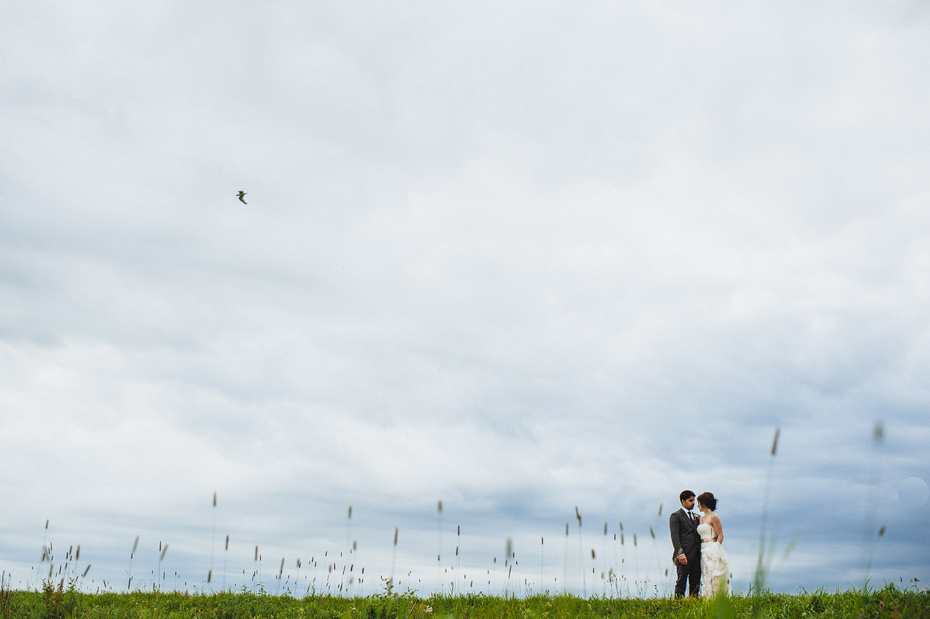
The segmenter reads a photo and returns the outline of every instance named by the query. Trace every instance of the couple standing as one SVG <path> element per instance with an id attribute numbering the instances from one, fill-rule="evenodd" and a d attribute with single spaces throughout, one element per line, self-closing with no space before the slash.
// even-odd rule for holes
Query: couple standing
<path id="1" fill-rule="evenodd" d="M 722 525 L 718 516 L 714 513 L 717 501 L 712 493 L 705 492 L 696 497 L 699 509 L 704 515 L 698 516 L 692 512 L 695 505 L 695 493 L 685 489 L 680 495 L 682 509 L 672 512 L 669 522 L 672 543 L 674 548 L 673 559 L 677 568 L 677 577 L 675 589 L 675 597 L 682 597 L 688 584 L 689 595 L 696 597 L 699 591 L 702 597 L 712 597 L 721 591 L 727 594 L 732 594 L 729 578 L 728 556 L 722 546 L 723 538 Z"/>

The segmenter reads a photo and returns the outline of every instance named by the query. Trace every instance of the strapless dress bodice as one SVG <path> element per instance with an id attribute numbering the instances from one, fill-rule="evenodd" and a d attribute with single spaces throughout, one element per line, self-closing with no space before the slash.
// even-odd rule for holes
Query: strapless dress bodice
<path id="1" fill-rule="evenodd" d="M 714 535 L 713 527 L 709 524 L 698 524 L 697 530 L 702 542 L 709 542 L 713 541 Z"/>

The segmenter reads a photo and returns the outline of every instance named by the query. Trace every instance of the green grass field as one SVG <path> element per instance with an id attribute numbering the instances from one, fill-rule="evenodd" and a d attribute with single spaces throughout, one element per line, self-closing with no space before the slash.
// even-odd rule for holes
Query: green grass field
<path id="1" fill-rule="evenodd" d="M 582 598 L 568 595 L 509 598 L 478 595 L 417 597 L 411 594 L 384 594 L 361 598 L 318 596 L 299 598 L 248 593 L 220 593 L 204 595 L 150 592 L 90 594 L 46 585 L 42 591 L 0 590 L 0 616 L 11 619 L 120 618 L 232 619 L 258 617 L 278 618 L 403 619 L 444 618 L 448 617 L 477 619 L 504 618 L 632 617 L 687 618 L 817 618 L 930 618 L 930 590 L 900 589 L 892 584 L 882 589 L 827 593 L 823 591 L 790 595 L 769 593 L 758 596 L 723 598 L 717 600 L 625 599 Z"/>

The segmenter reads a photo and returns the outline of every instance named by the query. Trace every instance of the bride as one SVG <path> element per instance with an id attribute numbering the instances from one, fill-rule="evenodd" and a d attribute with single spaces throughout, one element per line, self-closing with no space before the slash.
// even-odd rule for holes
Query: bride
<path id="1" fill-rule="evenodd" d="M 701 577 L 700 596 L 706 598 L 714 597 L 719 591 L 732 596 L 732 590 L 729 580 L 729 573 L 728 556 L 722 545 L 724 537 L 720 519 L 714 512 L 717 502 L 713 494 L 709 492 L 705 492 L 697 497 L 698 509 L 704 513 L 698 524 L 697 531 L 701 538 Z"/>

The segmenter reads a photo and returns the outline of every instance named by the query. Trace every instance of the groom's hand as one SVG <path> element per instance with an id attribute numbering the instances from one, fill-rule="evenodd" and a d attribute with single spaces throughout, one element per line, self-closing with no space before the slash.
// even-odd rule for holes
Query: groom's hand
<path id="1" fill-rule="evenodd" d="M 687 558 L 685 554 L 681 554 L 678 558 L 679 563 L 683 565 L 687 565 Z"/>

